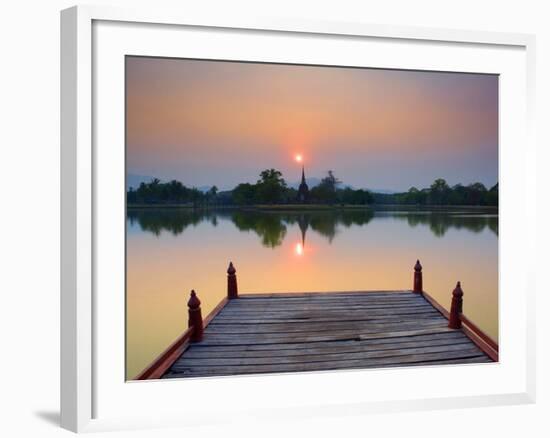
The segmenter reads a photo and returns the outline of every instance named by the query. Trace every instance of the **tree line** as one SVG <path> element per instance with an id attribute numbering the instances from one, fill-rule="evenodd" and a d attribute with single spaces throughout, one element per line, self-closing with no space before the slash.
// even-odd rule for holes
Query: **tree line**
<path id="1" fill-rule="evenodd" d="M 378 193 L 374 194 L 374 202 L 379 204 L 431 205 L 498 206 L 498 183 L 489 189 L 483 184 L 478 182 L 467 185 L 457 184 L 451 187 L 444 179 L 438 178 L 433 182 L 429 188 L 419 189 L 412 187 L 406 192 L 391 194 L 382 194 Z"/>
<path id="2" fill-rule="evenodd" d="M 164 183 L 157 178 L 155 178 L 149 183 L 142 182 L 135 191 L 131 186 L 127 192 L 127 202 L 130 204 L 166 204 L 170 203 L 183 204 L 192 204 L 196 206 L 207 204 L 215 201 L 218 193 L 217 186 L 212 186 L 206 193 L 194 187 L 188 188 L 180 182 L 175 180 Z"/>
<path id="3" fill-rule="evenodd" d="M 240 206 L 264 204 L 297 204 L 298 190 L 288 186 L 281 172 L 273 168 L 262 170 L 256 183 L 240 183 L 233 190 L 221 192 L 214 185 L 207 191 L 202 191 L 194 187 L 190 188 L 178 181 L 162 182 L 156 178 L 148 183 L 142 182 L 137 189 L 130 188 L 127 193 L 127 204 L 184 204 L 196 207 L 222 205 L 236 205 Z M 374 193 L 364 189 L 354 189 L 350 187 L 341 187 L 342 183 L 335 175 L 333 171 L 329 171 L 320 183 L 309 190 L 308 203 L 313 204 L 345 205 L 392 204 L 419 205 L 467 205 L 494 206 L 498 205 L 498 183 L 489 189 L 479 182 L 465 186 L 460 184 L 450 187 L 443 178 L 436 179 L 429 188 L 419 189 L 412 187 L 406 192 L 390 194 Z"/>

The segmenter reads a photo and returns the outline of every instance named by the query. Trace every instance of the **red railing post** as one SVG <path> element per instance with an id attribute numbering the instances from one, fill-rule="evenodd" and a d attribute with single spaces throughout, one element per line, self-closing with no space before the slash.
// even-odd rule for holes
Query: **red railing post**
<path id="1" fill-rule="evenodd" d="M 194 290 L 192 290 L 190 296 L 188 303 L 188 311 L 189 315 L 188 326 L 193 328 L 193 332 L 190 338 L 191 342 L 199 342 L 202 340 L 204 331 L 201 310 L 200 305 L 201 303 Z"/>
<path id="2" fill-rule="evenodd" d="M 227 295 L 228 299 L 231 299 L 238 298 L 238 290 L 237 283 L 236 270 L 233 265 L 231 261 L 227 270 L 228 277 L 227 278 Z"/>
<path id="3" fill-rule="evenodd" d="M 422 267 L 419 261 L 418 259 L 414 267 L 414 275 L 413 288 L 413 292 L 418 293 L 422 293 L 423 291 Z"/>
<path id="4" fill-rule="evenodd" d="M 448 327 L 452 329 L 460 329 L 462 324 L 460 316 L 462 314 L 463 300 L 463 292 L 461 288 L 460 280 L 453 291 L 452 296 L 451 308 L 450 310 Z"/>

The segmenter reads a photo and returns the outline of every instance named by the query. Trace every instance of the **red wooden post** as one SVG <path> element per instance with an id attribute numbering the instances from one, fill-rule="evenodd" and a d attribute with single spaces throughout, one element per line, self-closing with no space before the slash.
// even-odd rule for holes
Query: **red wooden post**
<path id="1" fill-rule="evenodd" d="M 413 288 L 413 292 L 418 293 L 422 293 L 423 291 L 422 267 L 419 261 L 418 259 L 414 267 L 414 275 Z"/>
<path id="2" fill-rule="evenodd" d="M 462 313 L 463 301 L 463 290 L 462 292 L 460 281 L 458 281 L 455 289 L 453 290 L 452 297 L 451 307 L 449 317 L 449 322 L 448 327 L 452 329 L 460 329 L 462 324 L 460 317 Z"/>
<path id="3" fill-rule="evenodd" d="M 231 261 L 227 270 L 228 277 L 227 280 L 227 293 L 228 299 L 231 299 L 238 298 L 238 290 L 237 283 L 236 270 L 233 265 Z"/>
<path id="4" fill-rule="evenodd" d="M 194 290 L 192 289 L 190 298 L 188 302 L 189 321 L 188 322 L 189 327 L 193 327 L 194 329 L 190 339 L 192 343 L 193 342 L 200 342 L 203 338 L 203 331 L 204 333 L 203 323 L 200 305 L 201 303 Z"/>

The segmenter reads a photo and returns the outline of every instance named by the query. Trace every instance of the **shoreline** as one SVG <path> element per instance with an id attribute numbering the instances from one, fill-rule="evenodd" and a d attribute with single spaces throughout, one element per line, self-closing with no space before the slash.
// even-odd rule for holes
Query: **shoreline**
<path id="1" fill-rule="evenodd" d="M 186 204 L 126 204 L 127 210 L 164 209 L 174 209 L 202 211 L 207 210 L 234 210 L 289 211 L 296 210 L 300 211 L 309 210 L 362 210 L 385 211 L 438 211 L 436 210 L 447 211 L 453 210 L 460 211 L 479 211 L 490 212 L 498 214 L 499 206 L 461 205 L 421 205 L 399 204 L 380 204 L 358 205 L 344 205 L 340 204 L 336 205 L 318 204 L 261 204 L 237 206 L 235 205 L 219 205 L 197 206 Z"/>

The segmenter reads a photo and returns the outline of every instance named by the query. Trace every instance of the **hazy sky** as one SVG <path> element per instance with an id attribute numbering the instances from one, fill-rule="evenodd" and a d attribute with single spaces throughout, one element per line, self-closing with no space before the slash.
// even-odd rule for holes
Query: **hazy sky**
<path id="1" fill-rule="evenodd" d="M 299 181 L 300 165 L 293 160 L 296 154 L 303 154 L 307 176 L 321 177 L 330 169 L 346 184 L 356 187 L 397 190 L 406 190 L 412 186 L 427 187 L 435 178 L 444 177 L 450 184 L 480 181 L 488 186 L 496 184 L 498 176 L 498 76 L 486 75 L 285 65 L 132 57 L 128 57 L 126 65 L 127 109 L 127 173 L 169 179 L 177 179 L 189 186 L 209 186 L 215 184 L 221 189 L 233 188 L 239 182 L 255 182 L 261 170 L 272 167 L 280 169 L 288 182 Z"/>

